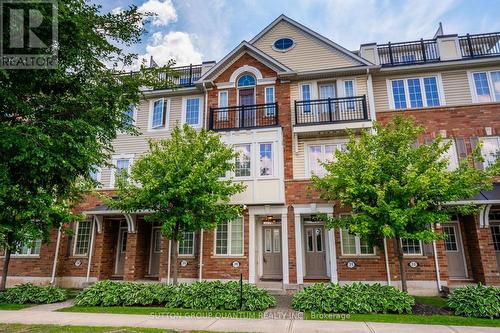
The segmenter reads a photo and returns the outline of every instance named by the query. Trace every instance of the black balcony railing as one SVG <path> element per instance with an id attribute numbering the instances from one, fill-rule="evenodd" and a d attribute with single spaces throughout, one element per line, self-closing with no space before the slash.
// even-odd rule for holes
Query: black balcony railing
<path id="1" fill-rule="evenodd" d="M 210 108 L 209 129 L 218 131 L 223 130 L 230 130 L 261 127 L 274 126 L 278 124 L 278 103 L 267 103 L 269 104 L 250 105 L 234 106 L 228 107 L 214 108 Z"/>
<path id="2" fill-rule="evenodd" d="M 347 122 L 369 120 L 366 98 L 363 94 L 363 96 L 337 98 L 333 98 L 305 101 L 295 101 L 295 124 L 298 125 L 319 124 L 326 123 Z"/>
<path id="3" fill-rule="evenodd" d="M 194 86 L 194 82 L 198 80 L 201 77 L 202 67 L 201 65 L 188 65 L 190 66 L 175 67 L 171 67 L 175 74 L 175 76 L 169 76 L 165 73 L 160 73 L 160 80 L 170 80 L 178 87 L 187 87 Z"/>
<path id="4" fill-rule="evenodd" d="M 440 58 L 437 44 L 435 39 L 427 40 L 422 39 L 418 41 L 404 42 L 382 44 L 377 46 L 381 66 L 390 66 L 414 64 L 425 63 L 439 61 Z"/>
<path id="5" fill-rule="evenodd" d="M 496 33 L 474 34 L 475 35 L 468 34 L 464 36 L 459 36 L 459 42 L 460 46 L 461 54 L 463 58 L 471 58 L 492 56 L 496 56 L 500 55 L 500 33 L 498 32 Z"/>

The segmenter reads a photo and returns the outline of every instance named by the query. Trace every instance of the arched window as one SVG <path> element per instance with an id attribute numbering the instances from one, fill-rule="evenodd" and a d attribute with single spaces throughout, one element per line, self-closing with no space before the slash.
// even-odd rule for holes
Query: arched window
<path id="1" fill-rule="evenodd" d="M 247 87 L 254 86 L 256 85 L 256 81 L 254 77 L 252 75 L 246 74 L 242 76 L 238 79 L 237 87 Z"/>

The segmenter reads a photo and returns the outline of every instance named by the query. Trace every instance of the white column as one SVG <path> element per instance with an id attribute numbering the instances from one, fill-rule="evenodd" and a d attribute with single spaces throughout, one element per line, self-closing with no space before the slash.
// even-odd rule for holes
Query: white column
<path id="1" fill-rule="evenodd" d="M 301 218 L 300 214 L 295 214 L 294 216 L 295 224 L 296 258 L 296 263 L 297 283 L 298 285 L 302 285 L 304 283 L 303 278 L 304 274 L 303 269 L 302 246 L 302 237 L 301 222 Z"/>
<path id="2" fill-rule="evenodd" d="M 255 270 L 256 266 L 255 257 L 255 244 L 256 240 L 255 235 L 255 216 L 253 212 L 249 212 L 249 255 L 248 253 L 249 261 L 249 283 L 255 284 Z"/>
<path id="3" fill-rule="evenodd" d="M 288 285 L 289 283 L 289 268 L 288 245 L 288 233 L 287 218 L 287 214 L 282 214 L 281 217 L 281 224 L 282 246 L 282 267 L 283 273 L 282 271 L 283 279 L 283 285 L 284 287 Z"/>
<path id="4" fill-rule="evenodd" d="M 330 255 L 330 270 L 331 274 L 330 279 L 332 283 L 338 283 L 338 276 L 337 265 L 336 250 L 335 237 L 335 233 L 334 229 L 329 229 L 331 230 L 328 230 L 329 241 Z"/>
<path id="5" fill-rule="evenodd" d="M 388 255 L 387 242 L 386 238 L 384 237 L 383 243 L 384 247 L 385 264 L 386 268 L 387 280 L 387 285 L 391 286 L 391 277 L 389 261 Z"/>

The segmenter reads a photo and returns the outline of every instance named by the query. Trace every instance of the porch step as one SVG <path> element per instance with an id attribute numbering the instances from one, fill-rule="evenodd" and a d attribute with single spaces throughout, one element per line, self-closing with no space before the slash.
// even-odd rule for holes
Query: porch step
<path id="1" fill-rule="evenodd" d="M 260 281 L 256 283 L 256 287 L 262 288 L 268 291 L 270 294 L 275 296 L 280 295 L 285 295 L 287 294 L 285 290 L 283 289 L 283 285 L 281 281 Z"/>

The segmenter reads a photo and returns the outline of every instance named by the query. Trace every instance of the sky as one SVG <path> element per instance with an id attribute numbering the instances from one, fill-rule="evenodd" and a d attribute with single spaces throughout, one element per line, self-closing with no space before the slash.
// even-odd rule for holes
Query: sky
<path id="1" fill-rule="evenodd" d="M 204 61 L 219 60 L 244 40 L 249 40 L 281 14 L 284 14 L 350 50 L 358 50 L 360 44 L 372 42 L 380 43 L 416 40 L 422 38 L 432 38 L 440 22 L 442 22 L 445 34 L 457 34 L 492 32 L 500 31 L 500 20 L 498 16 L 500 9 L 500 0 L 307 0 L 114 0 L 93 0 L 101 5 L 103 12 L 118 11 L 135 3 L 142 12 L 154 12 L 158 14 L 146 27 L 148 32 L 143 38 L 142 43 L 133 47 L 130 51 L 139 54 L 141 59 L 149 59 L 151 54 L 159 65 L 163 65 L 170 59 L 175 59 L 177 65 L 198 64 Z"/>

